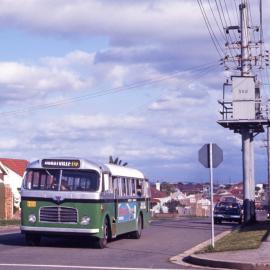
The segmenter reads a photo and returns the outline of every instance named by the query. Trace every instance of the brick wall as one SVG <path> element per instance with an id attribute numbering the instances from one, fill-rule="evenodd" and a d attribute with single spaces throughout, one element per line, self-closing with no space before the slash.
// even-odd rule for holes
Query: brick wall
<path id="1" fill-rule="evenodd" d="M 0 219 L 11 219 L 13 216 L 13 196 L 11 187 L 2 183 L 0 183 Z"/>

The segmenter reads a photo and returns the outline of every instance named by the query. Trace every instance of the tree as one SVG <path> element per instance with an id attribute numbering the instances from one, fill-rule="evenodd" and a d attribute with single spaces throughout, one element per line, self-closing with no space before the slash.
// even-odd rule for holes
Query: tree
<path id="1" fill-rule="evenodd" d="M 119 165 L 119 166 L 123 165 L 121 166 L 126 166 L 129 164 L 126 162 L 122 164 L 122 160 L 120 160 L 117 156 L 114 160 L 112 156 L 109 156 L 109 163 L 112 164 Z"/>
<path id="2" fill-rule="evenodd" d="M 181 202 L 177 200 L 172 200 L 167 202 L 166 201 L 165 206 L 168 207 L 168 211 L 169 213 L 173 213 L 177 212 L 176 206 L 177 207 L 185 207 L 185 205 L 181 204 Z"/>
<path id="3" fill-rule="evenodd" d="M 168 193 L 167 194 L 167 195 L 171 195 L 169 194 L 172 193 L 176 191 L 175 187 L 169 183 L 164 181 L 164 182 L 161 183 L 161 191 Z"/>

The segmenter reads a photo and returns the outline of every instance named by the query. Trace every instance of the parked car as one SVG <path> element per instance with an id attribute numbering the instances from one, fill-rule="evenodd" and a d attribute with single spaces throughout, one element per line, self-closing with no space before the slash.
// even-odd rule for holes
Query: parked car
<path id="1" fill-rule="evenodd" d="M 240 224 L 242 223 L 243 215 L 243 213 L 242 208 L 240 204 L 235 202 L 221 202 L 217 203 L 214 209 L 214 223 L 216 224 L 220 224 L 223 222 L 221 221 L 237 222 Z"/>

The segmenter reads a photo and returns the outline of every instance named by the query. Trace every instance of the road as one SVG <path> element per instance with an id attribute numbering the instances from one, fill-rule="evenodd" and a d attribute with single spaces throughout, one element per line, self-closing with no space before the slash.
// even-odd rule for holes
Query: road
<path id="1" fill-rule="evenodd" d="M 101 250 L 95 249 L 93 245 L 89 244 L 89 239 L 43 238 L 40 247 L 29 247 L 25 245 L 24 238 L 19 232 L 0 234 L 0 269 L 6 270 L 17 269 L 29 270 L 44 269 L 125 269 L 135 268 L 138 269 L 142 268 L 163 269 L 186 269 L 168 261 L 170 257 L 174 256 L 208 239 L 211 234 L 210 219 L 196 218 L 182 218 L 178 220 L 156 220 L 152 222 L 151 226 L 145 229 L 140 240 L 130 239 L 126 236 L 121 237 L 109 243 L 108 248 Z M 216 226 L 216 233 L 219 233 L 230 228 L 237 225 L 228 223 Z"/>

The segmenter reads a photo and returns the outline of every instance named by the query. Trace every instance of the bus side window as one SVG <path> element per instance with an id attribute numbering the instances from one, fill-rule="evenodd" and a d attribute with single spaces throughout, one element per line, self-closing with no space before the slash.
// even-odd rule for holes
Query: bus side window
<path id="1" fill-rule="evenodd" d="M 142 194 L 142 180 L 140 179 L 136 179 L 136 184 L 137 196 L 140 196 L 141 198 Z"/>
<path id="2" fill-rule="evenodd" d="M 127 194 L 127 190 L 126 181 L 127 179 L 123 177 L 121 179 L 122 195 L 122 196 L 126 196 Z"/>
<path id="3" fill-rule="evenodd" d="M 104 173 L 103 177 L 104 185 L 104 191 L 108 193 L 112 193 L 113 192 L 112 187 L 111 178 L 109 174 L 108 173 Z"/>
<path id="4" fill-rule="evenodd" d="M 126 178 L 127 186 L 127 195 L 130 196 L 132 195 L 131 186 L 131 179 L 130 178 Z"/>
<path id="5" fill-rule="evenodd" d="M 149 183 L 148 182 L 144 180 L 144 196 L 148 198 L 150 197 L 150 190 Z"/>
<path id="6" fill-rule="evenodd" d="M 136 180 L 135 179 L 131 179 L 131 194 L 132 196 L 136 196 L 136 182 L 135 184 Z"/>
<path id="7" fill-rule="evenodd" d="M 115 196 L 119 196 L 119 192 L 118 179 L 117 177 L 113 177 L 112 181 L 113 185 L 113 192 Z"/>

